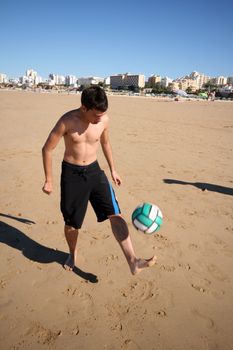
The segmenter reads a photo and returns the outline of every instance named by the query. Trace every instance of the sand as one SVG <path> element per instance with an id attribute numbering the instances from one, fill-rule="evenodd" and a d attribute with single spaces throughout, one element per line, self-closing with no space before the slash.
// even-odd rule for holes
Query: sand
<path id="1" fill-rule="evenodd" d="M 50 197 L 41 192 L 44 179 L 41 157 L 41 148 L 51 128 L 63 113 L 79 106 L 80 95 L 44 94 L 24 92 L 0 91 L 1 124 L 0 163 L 1 180 L 0 217 L 0 349 L 10 349 L 131 350 L 137 349 L 192 350 L 229 350 L 233 348 L 233 200 L 233 102 L 186 101 L 182 102 L 167 101 L 163 102 L 148 98 L 110 96 L 111 140 L 117 170 L 123 179 L 123 185 L 116 190 L 121 209 L 129 227 L 137 256 L 148 258 L 154 254 L 159 258 L 157 264 L 136 276 L 132 276 L 121 251 L 111 232 L 109 222 L 98 224 L 90 206 L 79 238 L 77 268 L 72 272 L 67 272 L 61 267 L 67 255 L 67 248 L 63 233 L 63 221 L 59 209 L 59 175 L 64 146 L 62 141 L 54 152 L 53 162 L 54 176 L 54 192 Z M 157 234 L 148 237 L 134 229 L 131 223 L 131 214 L 134 208 L 143 201 L 153 202 L 161 208 L 164 216 L 164 224 Z M 100 164 L 109 176 L 107 164 L 100 151 L 99 158 Z"/>

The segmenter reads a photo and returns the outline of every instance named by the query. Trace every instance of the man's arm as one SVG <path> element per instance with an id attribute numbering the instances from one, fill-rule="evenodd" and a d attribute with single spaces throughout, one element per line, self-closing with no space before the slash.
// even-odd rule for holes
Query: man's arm
<path id="1" fill-rule="evenodd" d="M 122 181 L 115 169 L 114 164 L 112 152 L 111 147 L 109 140 L 109 136 L 108 127 L 106 126 L 101 136 L 100 141 L 104 155 L 108 163 L 111 173 L 112 178 L 115 184 L 117 185 L 121 185 Z"/>
<path id="2" fill-rule="evenodd" d="M 57 123 L 53 129 L 50 133 L 42 149 L 42 154 L 43 162 L 45 177 L 45 181 L 44 185 L 42 189 L 46 194 L 50 194 L 52 192 L 53 188 L 52 167 L 52 152 L 55 148 L 63 135 L 64 135 L 66 130 L 63 116 Z"/>

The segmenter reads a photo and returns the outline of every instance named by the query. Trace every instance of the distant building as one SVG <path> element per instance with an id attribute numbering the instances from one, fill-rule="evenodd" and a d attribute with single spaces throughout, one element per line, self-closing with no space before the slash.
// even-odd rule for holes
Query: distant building
<path id="1" fill-rule="evenodd" d="M 28 77 L 24 75 L 24 76 L 19 77 L 19 83 L 22 84 L 28 84 L 29 82 L 29 81 Z"/>
<path id="2" fill-rule="evenodd" d="M 127 84 L 128 86 L 132 86 L 136 87 L 141 88 L 145 87 L 145 76 L 143 75 L 128 75 L 127 78 Z"/>
<path id="3" fill-rule="evenodd" d="M 27 71 L 26 69 L 26 77 L 31 78 L 32 81 L 34 81 L 37 76 L 37 72 L 32 69 L 28 69 Z"/>
<path id="4" fill-rule="evenodd" d="M 65 84 L 69 86 L 76 86 L 77 84 L 77 80 L 76 76 L 72 75 L 69 75 L 65 77 Z"/>
<path id="5" fill-rule="evenodd" d="M 34 83 L 36 84 L 34 85 L 37 85 L 43 82 L 43 78 L 41 76 L 37 76 L 35 79 Z"/>
<path id="6" fill-rule="evenodd" d="M 227 84 L 229 85 L 233 85 L 233 77 L 228 77 L 227 80 Z"/>
<path id="7" fill-rule="evenodd" d="M 7 83 L 8 82 L 8 78 L 6 74 L 2 73 L 0 73 L 0 83 Z"/>
<path id="8" fill-rule="evenodd" d="M 180 87 L 179 82 L 174 80 L 174 82 L 173 80 L 170 84 L 169 82 L 169 85 L 168 85 L 171 90 L 176 90 L 180 89 Z"/>
<path id="9" fill-rule="evenodd" d="M 193 79 L 182 79 L 180 80 L 179 81 L 179 89 L 186 91 L 188 88 L 192 90 L 190 91 L 194 91 L 193 92 L 199 89 L 199 84 L 197 80 Z"/>
<path id="10" fill-rule="evenodd" d="M 227 78 L 223 76 L 218 76 L 220 77 L 216 77 L 215 80 L 215 84 L 218 85 L 226 85 L 227 83 Z"/>
<path id="11" fill-rule="evenodd" d="M 113 89 L 117 89 L 126 85 L 124 81 L 124 79 L 125 75 L 121 74 L 116 75 L 110 76 L 110 87 Z"/>
<path id="12" fill-rule="evenodd" d="M 198 72 L 195 71 L 193 72 L 188 76 L 185 78 L 191 79 L 195 81 L 195 84 L 197 89 L 201 89 L 203 86 L 205 84 L 209 82 L 211 78 L 210 77 Z"/>
<path id="13" fill-rule="evenodd" d="M 162 78 L 160 77 L 162 76 L 157 75 L 153 75 L 149 77 L 148 80 L 148 86 L 152 88 L 156 86 L 157 83 L 160 83 Z"/>
<path id="14" fill-rule="evenodd" d="M 110 86 L 110 77 L 108 77 L 104 79 L 104 83 L 106 86 Z"/>
<path id="15" fill-rule="evenodd" d="M 26 75 L 23 76 L 19 78 L 19 82 L 22 84 L 25 84 L 29 86 L 37 85 L 42 82 L 42 77 L 38 76 L 37 72 L 32 69 L 28 69 L 27 71 L 26 69 Z"/>
<path id="16" fill-rule="evenodd" d="M 161 82 L 160 82 L 162 86 L 167 87 L 168 87 L 170 83 L 172 83 L 173 80 L 171 78 L 167 77 L 163 77 L 161 80 Z"/>
<path id="17" fill-rule="evenodd" d="M 104 78 L 98 77 L 81 77 L 79 78 L 78 79 L 78 84 L 80 85 L 87 86 L 94 85 L 98 85 L 100 83 L 104 83 Z"/>
<path id="18" fill-rule="evenodd" d="M 116 89 L 120 87 L 126 87 L 133 86 L 139 88 L 143 88 L 145 85 L 145 76 L 140 74 L 138 75 L 134 75 L 126 73 L 125 74 L 121 74 L 115 75 L 110 76 L 110 86 L 112 89 Z"/>
<path id="19" fill-rule="evenodd" d="M 65 83 L 65 77 L 61 75 L 57 75 L 52 73 L 50 74 L 49 75 L 49 84 L 52 85 L 64 85 Z"/>

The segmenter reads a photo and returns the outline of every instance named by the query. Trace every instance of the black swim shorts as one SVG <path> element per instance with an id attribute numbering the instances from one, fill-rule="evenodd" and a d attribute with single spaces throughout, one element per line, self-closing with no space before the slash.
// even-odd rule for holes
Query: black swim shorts
<path id="1" fill-rule="evenodd" d="M 86 166 L 82 166 L 71 164 L 65 161 L 62 162 L 61 185 L 61 199 L 60 206 L 64 219 L 66 225 L 71 226 L 78 229 L 81 228 L 87 208 L 88 202 L 89 200 L 97 217 L 97 221 L 101 222 L 107 219 L 111 215 L 120 214 L 120 209 L 113 189 L 104 172 L 100 167 L 97 161 L 94 162 Z"/>

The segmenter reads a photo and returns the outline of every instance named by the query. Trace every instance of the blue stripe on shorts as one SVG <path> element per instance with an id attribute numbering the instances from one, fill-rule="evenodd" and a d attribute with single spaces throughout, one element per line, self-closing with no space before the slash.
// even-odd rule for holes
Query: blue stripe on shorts
<path id="1" fill-rule="evenodd" d="M 110 183 L 109 184 L 111 195 L 112 201 L 114 209 L 114 214 L 120 214 L 120 210 L 116 199 L 114 191 Z"/>

